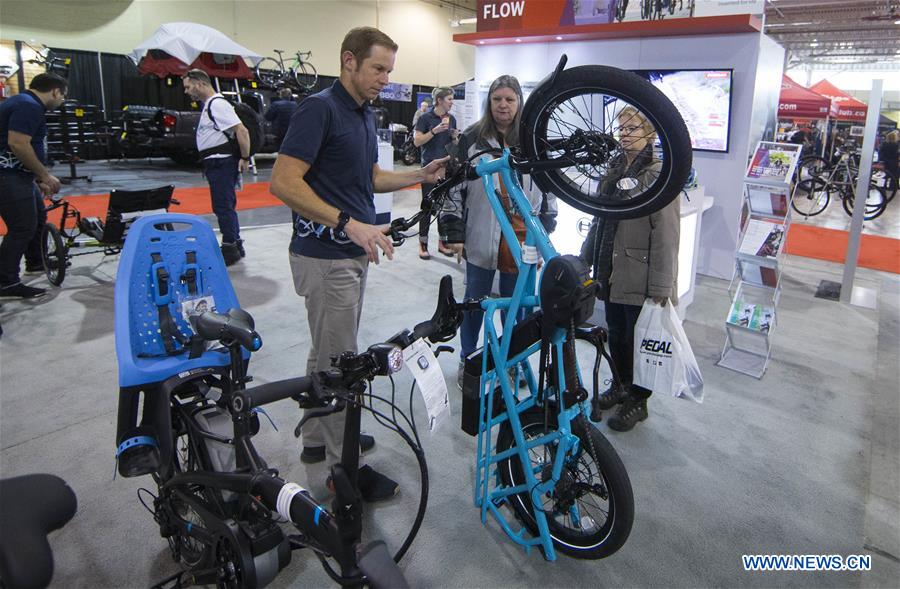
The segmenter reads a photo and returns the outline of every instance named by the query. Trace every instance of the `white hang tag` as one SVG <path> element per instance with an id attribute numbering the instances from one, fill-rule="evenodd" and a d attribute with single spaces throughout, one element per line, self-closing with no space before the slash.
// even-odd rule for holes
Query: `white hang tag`
<path id="1" fill-rule="evenodd" d="M 428 427 L 430 432 L 434 432 L 437 426 L 441 424 L 450 414 L 449 397 L 446 382 L 440 366 L 429 346 L 422 339 L 418 339 L 409 346 L 403 350 L 403 360 L 412 373 L 420 391 L 429 417 Z"/>

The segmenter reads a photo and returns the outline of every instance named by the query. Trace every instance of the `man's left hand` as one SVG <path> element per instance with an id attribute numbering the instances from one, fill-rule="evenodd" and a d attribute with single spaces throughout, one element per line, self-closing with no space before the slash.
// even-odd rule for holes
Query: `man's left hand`
<path id="1" fill-rule="evenodd" d="M 239 159 L 239 164 L 238 168 L 241 173 L 246 172 L 249 168 L 249 161 L 244 159 Z"/>
<path id="2" fill-rule="evenodd" d="M 662 306 L 665 306 L 669 298 L 665 297 L 652 297 L 652 300 L 656 303 Z"/>
<path id="3" fill-rule="evenodd" d="M 450 159 L 450 156 L 446 156 L 442 158 L 434 160 L 422 168 L 422 182 L 432 184 L 437 182 L 442 179 L 444 176 L 446 165 Z"/>

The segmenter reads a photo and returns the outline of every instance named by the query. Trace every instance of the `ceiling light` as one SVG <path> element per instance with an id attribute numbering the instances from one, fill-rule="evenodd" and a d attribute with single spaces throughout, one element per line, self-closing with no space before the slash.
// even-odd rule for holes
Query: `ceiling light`
<path id="1" fill-rule="evenodd" d="M 515 42 L 520 43 L 522 42 L 522 39 L 521 38 L 517 38 L 516 37 Z"/>
<path id="2" fill-rule="evenodd" d="M 810 47 L 818 47 L 819 45 L 819 43 L 815 42 L 809 43 Z"/>
<path id="3" fill-rule="evenodd" d="M 557 36 L 554 38 L 558 41 L 559 41 L 563 40 L 563 37 L 561 36 Z"/>
<path id="4" fill-rule="evenodd" d="M 479 43 L 481 45 L 485 44 L 485 41 L 484 40 L 480 40 Z"/>

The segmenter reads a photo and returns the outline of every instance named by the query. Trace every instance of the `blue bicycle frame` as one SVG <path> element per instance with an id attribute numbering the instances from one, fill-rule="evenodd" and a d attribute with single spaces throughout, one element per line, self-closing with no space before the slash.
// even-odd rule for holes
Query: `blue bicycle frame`
<path id="1" fill-rule="evenodd" d="M 547 560 L 554 561 L 556 557 L 545 513 L 541 506 L 540 497 L 552 492 L 561 475 L 565 460 L 579 451 L 579 438 L 571 432 L 571 422 L 584 409 L 581 402 L 559 412 L 557 430 L 525 442 L 520 415 L 536 405 L 538 384 L 527 358 L 540 350 L 540 342 L 536 342 L 512 358 L 508 357 L 512 337 L 500 338 L 495 327 L 494 313 L 505 310 L 503 333 L 512 334 L 520 310 L 532 311 L 541 304 L 536 288 L 539 254 L 546 262 L 558 255 L 513 172 L 509 159 L 509 150 L 504 150 L 503 155 L 496 159 L 482 158 L 475 168 L 485 187 L 485 192 L 518 268 L 518 276 L 513 294 L 508 298 L 489 298 L 480 303 L 484 311 L 484 348 L 480 386 L 479 430 L 478 434 L 474 502 L 481 510 L 482 524 L 486 523 L 488 513 L 492 514 L 509 537 L 529 552 L 532 546 L 540 546 Z M 531 538 L 524 527 L 515 532 L 499 508 L 510 496 L 529 491 L 539 535 Z M 507 189 L 512 205 L 524 220 L 526 231 L 525 243 L 521 246 L 495 189 L 493 176 L 498 173 Z M 515 455 L 519 456 L 527 484 L 515 486 L 502 486 L 496 464 Z M 541 467 L 533 468 L 527 451 L 553 443 L 556 449 L 552 469 L 552 477 L 544 483 L 540 482 Z M 507 419 L 510 423 L 515 445 L 500 453 L 494 453 L 491 444 L 491 431 Z M 567 331 L 558 327 L 551 337 L 551 353 L 561 360 Z M 518 367 L 511 380 L 508 369 L 522 365 L 531 395 L 521 400 L 518 395 Z M 486 420 L 489 408 L 494 407 L 494 395 L 497 384 L 503 396 L 505 411 Z M 563 361 L 554 363 L 558 371 L 558 394 L 566 390 Z M 574 521 L 581 521 L 575 504 L 570 510 Z M 488 373 L 488 353 L 493 358 L 494 370 Z M 492 466 L 494 470 L 494 485 L 489 484 Z M 551 391 L 547 391 L 542 399 L 548 400 Z"/>

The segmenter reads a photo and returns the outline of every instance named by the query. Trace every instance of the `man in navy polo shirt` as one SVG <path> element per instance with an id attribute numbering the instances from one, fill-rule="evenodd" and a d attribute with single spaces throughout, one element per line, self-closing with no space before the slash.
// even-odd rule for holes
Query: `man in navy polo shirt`
<path id="1" fill-rule="evenodd" d="M 447 157 L 418 170 L 403 172 L 382 171 L 377 164 L 377 146 L 374 116 L 368 105 L 388 83 L 398 46 L 383 32 L 367 26 L 351 30 L 341 43 L 341 77 L 328 89 L 304 99 L 293 116 L 271 176 L 270 191 L 294 211 L 294 233 L 290 247 L 290 262 L 296 294 L 305 298 L 311 341 L 307 373 L 330 369 L 330 358 L 346 351 L 357 351 L 357 333 L 369 262 L 379 263 L 380 250 L 391 260 L 394 246 L 381 227 L 375 226 L 374 192 L 391 192 L 419 182 L 434 182 L 442 176 Z M 329 463 L 339 462 L 345 414 L 341 413 L 314 419 L 304 424 L 302 461 L 312 463 L 328 459 Z M 399 488 L 395 482 L 366 465 L 359 469 L 358 487 L 365 501 L 376 501 L 394 496 Z M 361 438 L 361 447 L 365 450 L 373 445 L 372 437 Z"/>
<path id="2" fill-rule="evenodd" d="M 65 79 L 55 74 L 43 73 L 34 77 L 29 86 L 29 90 L 5 100 L 0 105 L 0 215 L 7 227 L 7 234 L 0 245 L 0 298 L 35 298 L 45 295 L 45 289 L 27 286 L 20 281 L 19 274 L 21 260 L 24 254 L 26 260 L 26 272 L 44 272 L 40 248 L 41 232 L 47 216 L 42 197 L 55 195 L 60 189 L 60 181 L 47 170 L 45 111 L 57 109 L 65 100 L 68 84 Z"/>

